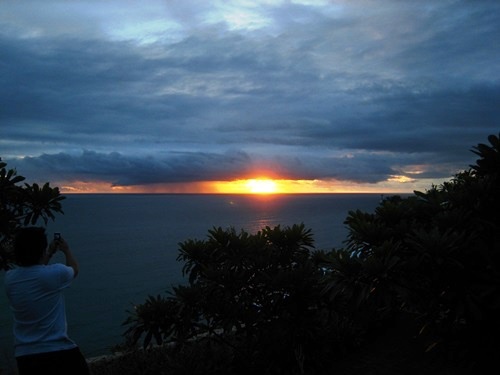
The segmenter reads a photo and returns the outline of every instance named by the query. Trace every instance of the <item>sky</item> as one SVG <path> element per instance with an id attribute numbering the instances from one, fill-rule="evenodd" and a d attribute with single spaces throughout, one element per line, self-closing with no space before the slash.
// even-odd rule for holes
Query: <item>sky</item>
<path id="1" fill-rule="evenodd" d="M 441 184 L 476 161 L 472 148 L 500 130 L 500 1 L 418 0 L 242 0 L 238 1 L 192 0 L 102 1 L 0 0 L 0 157 L 30 182 L 45 183 L 60 187 L 63 192 L 135 192 L 216 193 L 266 190 L 280 192 L 410 192 Z"/>

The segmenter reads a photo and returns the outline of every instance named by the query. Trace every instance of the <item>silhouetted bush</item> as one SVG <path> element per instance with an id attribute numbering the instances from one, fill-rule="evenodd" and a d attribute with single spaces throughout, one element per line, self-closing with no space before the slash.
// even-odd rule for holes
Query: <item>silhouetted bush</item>
<path id="1" fill-rule="evenodd" d="M 381 316 L 402 311 L 413 314 L 418 324 L 418 334 L 426 351 L 472 364 L 491 360 L 494 352 L 499 350 L 498 340 L 500 329 L 498 318 L 500 311 L 500 224 L 499 216 L 500 200 L 500 145 L 498 136 L 490 135 L 490 146 L 479 144 L 473 151 L 481 157 L 469 170 L 459 173 L 449 182 L 433 187 L 424 193 L 417 191 L 409 198 L 391 197 L 386 199 L 370 214 L 358 211 L 350 212 L 345 222 L 350 227 L 346 250 L 334 251 L 329 255 L 332 266 L 327 291 L 333 301 L 339 293 L 343 299 L 347 290 L 355 311 L 363 311 L 368 307 Z"/>
<path id="2" fill-rule="evenodd" d="M 415 350 L 428 353 L 429 358 L 445 358 L 460 362 L 472 369 L 491 360 L 499 349 L 500 283 L 500 146 L 499 137 L 492 135 L 488 137 L 490 145 L 480 144 L 472 149 L 480 158 L 469 170 L 459 173 L 450 181 L 404 198 L 395 195 L 383 200 L 373 213 L 351 211 L 345 221 L 349 231 L 345 248 L 322 251 L 314 251 L 312 234 L 303 226 L 265 228 L 253 235 L 231 229 L 213 228 L 207 240 L 188 240 L 180 244 L 179 260 L 185 263 L 183 270 L 189 281 L 188 285 L 174 287 L 171 295 L 151 297 L 143 304 L 137 305 L 125 323 L 128 327 L 126 335 L 134 344 L 142 340 L 143 345 L 170 343 L 177 349 L 167 354 L 177 362 L 227 373 L 327 373 L 348 353 L 373 339 L 373 335 L 384 335 L 394 321 L 410 318 L 408 340 L 417 335 Z M 193 348 L 198 352 L 194 363 L 183 361 Z"/>

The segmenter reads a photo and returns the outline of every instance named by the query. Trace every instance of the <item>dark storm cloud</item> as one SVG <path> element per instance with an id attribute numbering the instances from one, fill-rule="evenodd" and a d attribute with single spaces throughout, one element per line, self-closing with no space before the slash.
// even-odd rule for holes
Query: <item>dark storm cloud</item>
<path id="1" fill-rule="evenodd" d="M 315 7 L 305 2 L 280 2 L 266 7 L 257 2 L 252 11 L 258 11 L 255 29 L 234 28 L 223 18 L 209 25 L 205 20 L 216 6 L 209 2 L 199 9 L 190 1 L 157 8 L 166 10 L 161 20 L 173 23 L 177 28 L 151 32 L 142 30 L 133 21 L 150 19 L 156 11 L 137 8 L 136 12 L 123 10 L 123 25 L 128 20 L 137 38 L 123 37 L 109 25 L 113 38 L 103 30 L 99 3 L 79 2 L 88 11 L 57 16 L 61 2 L 52 1 L 53 13 L 42 11 L 41 15 L 21 13 L 9 2 L 0 6 L 17 17 L 0 17 L 0 128 L 0 156 L 42 177 L 88 180 L 103 179 L 117 185 L 124 185 L 242 178 L 260 168 L 280 176 L 301 179 L 329 179 L 373 183 L 383 181 L 394 175 L 407 175 L 412 166 L 426 166 L 420 178 L 446 179 L 475 160 L 469 149 L 500 129 L 500 51 L 496 45 L 500 37 L 500 4 L 487 1 L 400 2 L 392 1 L 319 2 Z M 217 12 L 232 11 L 233 4 L 217 3 Z"/>
<path id="2" fill-rule="evenodd" d="M 85 181 L 91 181 L 97 178 L 110 181 L 114 185 L 132 185 L 157 183 L 190 182 L 204 180 L 215 180 L 229 177 L 236 178 L 241 176 L 243 170 L 247 169 L 248 156 L 243 153 L 212 154 L 206 153 L 181 153 L 175 152 L 163 158 L 137 157 L 114 152 L 107 154 L 90 151 L 84 151 L 79 155 L 69 155 L 64 153 L 52 154 L 44 154 L 38 157 L 27 157 L 18 162 L 18 168 L 35 172 L 38 168 L 49 172 L 49 176 L 53 178 L 63 175 L 67 178 L 79 179 Z M 222 176 L 221 170 L 225 171 Z"/>
<path id="3" fill-rule="evenodd" d="M 30 176 L 34 176 L 45 181 L 51 181 L 61 179 L 84 181 L 105 180 L 116 186 L 126 186 L 165 183 L 229 180 L 246 178 L 253 172 L 267 170 L 270 174 L 289 179 L 335 179 L 363 183 L 374 183 L 382 181 L 402 171 L 387 166 L 403 162 L 401 157 L 391 154 L 364 154 L 343 156 L 323 157 L 312 156 L 308 157 L 252 157 L 243 152 L 233 151 L 222 153 L 190 152 L 175 152 L 165 153 L 161 156 L 142 156 L 126 155 L 114 152 L 108 154 L 91 151 L 83 151 L 80 155 L 70 155 L 65 153 L 51 154 L 43 154 L 37 157 L 28 157 L 15 161 L 11 167 L 24 171 Z M 435 177 L 435 174 L 430 173 L 422 177 Z M 405 162 L 412 162 L 411 158 L 407 158 Z"/>

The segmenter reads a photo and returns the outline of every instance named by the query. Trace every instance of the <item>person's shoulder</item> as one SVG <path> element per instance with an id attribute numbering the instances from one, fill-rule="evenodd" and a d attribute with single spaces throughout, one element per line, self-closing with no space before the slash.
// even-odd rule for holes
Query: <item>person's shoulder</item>
<path id="1" fill-rule="evenodd" d="M 16 265 L 5 272 L 5 281 L 7 282 L 22 279 L 27 277 L 25 276 L 28 276 L 37 275 L 39 271 L 40 267 L 38 266 L 29 266 L 31 267 L 18 266 Z"/>
<path id="2" fill-rule="evenodd" d="M 46 265 L 44 274 L 43 278 L 47 280 L 55 280 L 62 285 L 69 286 L 69 284 L 74 278 L 74 271 L 72 268 L 61 263 L 53 263 L 55 264 Z"/>
<path id="3" fill-rule="evenodd" d="M 45 265 L 46 268 L 56 269 L 58 268 L 67 267 L 64 264 L 60 263 L 53 263 Z"/>
<path id="4" fill-rule="evenodd" d="M 20 274 L 25 274 L 31 272 L 32 270 L 35 266 L 28 267 L 22 266 L 14 265 L 5 272 L 6 277 L 8 277 Z"/>
<path id="5" fill-rule="evenodd" d="M 65 277 L 71 279 L 74 277 L 74 271 L 72 267 L 65 265 L 61 263 L 55 263 L 46 266 L 50 271 L 52 273 L 60 275 L 65 275 L 62 277 Z"/>
<path id="6" fill-rule="evenodd" d="M 68 266 L 61 263 L 54 263 L 45 266 L 45 269 L 54 272 L 67 272 L 67 271 L 72 268 Z"/>
<path id="7" fill-rule="evenodd" d="M 18 266 L 11 268 L 6 271 L 5 274 L 5 280 L 11 279 L 11 278 L 15 277 L 15 276 L 18 272 Z"/>

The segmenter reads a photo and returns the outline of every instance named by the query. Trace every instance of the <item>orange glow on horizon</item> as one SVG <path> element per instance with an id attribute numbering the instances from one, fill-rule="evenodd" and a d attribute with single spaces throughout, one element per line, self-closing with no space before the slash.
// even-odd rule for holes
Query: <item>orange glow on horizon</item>
<path id="1" fill-rule="evenodd" d="M 115 186 L 107 182 L 100 181 L 92 182 L 73 181 L 59 184 L 60 189 L 62 194 L 94 193 L 127 194 L 228 194 L 243 194 L 266 195 L 284 194 L 355 193 L 411 193 L 415 190 L 424 191 L 437 181 L 423 180 L 418 181 L 400 176 L 392 176 L 388 180 L 374 184 L 368 184 L 350 183 L 345 181 L 329 180 L 301 180 L 273 179 L 264 177 L 244 179 L 229 181 L 205 181 L 185 183 L 172 183 L 130 186 Z M 53 186 L 58 186 L 57 181 Z"/>
<path id="2" fill-rule="evenodd" d="M 215 189 L 215 193 L 230 194 L 250 194 L 261 195 L 284 194 L 296 194 L 319 193 L 334 193 L 343 192 L 342 188 L 337 184 L 331 181 L 311 180 L 300 180 L 272 179 L 263 177 L 257 178 L 228 181 L 223 181 L 213 182 L 211 186 Z"/>

